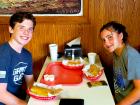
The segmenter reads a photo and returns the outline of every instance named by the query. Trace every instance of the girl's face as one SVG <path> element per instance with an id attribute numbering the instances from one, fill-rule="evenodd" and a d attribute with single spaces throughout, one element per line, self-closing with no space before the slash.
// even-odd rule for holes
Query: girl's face
<path id="1" fill-rule="evenodd" d="M 30 20 L 25 19 L 25 21 L 24 19 L 22 23 L 16 23 L 15 27 L 12 29 L 10 26 L 9 29 L 10 33 L 12 34 L 11 38 L 15 41 L 16 41 L 16 43 L 20 44 L 22 46 L 26 45 L 31 39 L 32 38 L 33 28 L 33 22 Z"/>
<path id="2" fill-rule="evenodd" d="M 118 49 L 118 48 L 122 46 L 123 42 L 122 38 L 123 40 L 123 34 L 122 33 L 118 34 L 117 32 L 113 32 L 106 29 L 104 29 L 100 34 L 101 39 L 103 43 L 104 48 L 108 51 L 112 53 L 113 52 Z"/>

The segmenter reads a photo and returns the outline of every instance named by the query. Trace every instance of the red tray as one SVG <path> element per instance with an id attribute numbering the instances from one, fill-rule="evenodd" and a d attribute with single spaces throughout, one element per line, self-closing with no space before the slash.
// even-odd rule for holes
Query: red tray
<path id="1" fill-rule="evenodd" d="M 81 69 L 78 69 L 70 70 L 63 67 L 62 62 L 52 62 L 48 64 L 45 70 L 44 74 L 41 79 L 40 82 L 48 85 L 64 84 L 78 84 L 82 82 L 83 77 L 83 73 Z M 44 76 L 45 74 L 52 75 L 56 76 L 55 77 L 54 81 L 46 81 L 44 80 Z"/>

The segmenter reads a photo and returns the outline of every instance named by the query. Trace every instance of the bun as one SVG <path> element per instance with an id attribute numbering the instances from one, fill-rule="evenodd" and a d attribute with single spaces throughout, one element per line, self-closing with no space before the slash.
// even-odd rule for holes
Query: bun
<path id="1" fill-rule="evenodd" d="M 45 88 L 37 86 L 32 86 L 32 88 L 30 90 L 31 92 L 37 95 L 44 96 L 48 96 L 49 93 L 53 95 L 55 95 L 62 91 L 62 89 L 60 88 L 57 89 L 53 88 Z"/>
<path id="2" fill-rule="evenodd" d="M 51 91 L 48 89 L 36 86 L 32 86 L 32 88 L 30 89 L 32 93 L 43 96 L 48 96 L 48 93 Z"/>

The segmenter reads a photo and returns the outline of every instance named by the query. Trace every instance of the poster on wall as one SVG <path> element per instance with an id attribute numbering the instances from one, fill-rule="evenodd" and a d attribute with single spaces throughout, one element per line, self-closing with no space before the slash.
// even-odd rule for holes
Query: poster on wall
<path id="1" fill-rule="evenodd" d="M 17 11 L 25 11 L 32 12 L 34 15 L 39 16 L 83 16 L 83 0 L 0 0 L 0 16 L 10 15 L 16 12 Z"/>

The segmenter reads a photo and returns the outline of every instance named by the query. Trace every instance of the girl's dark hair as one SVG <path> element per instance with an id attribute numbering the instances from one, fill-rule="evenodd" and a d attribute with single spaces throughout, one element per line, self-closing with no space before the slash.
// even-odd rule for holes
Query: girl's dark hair
<path id="1" fill-rule="evenodd" d="M 118 33 L 118 34 L 122 33 L 123 35 L 123 42 L 125 43 L 126 42 L 128 37 L 128 33 L 126 31 L 126 27 L 123 25 L 115 21 L 112 21 L 102 26 L 101 30 L 100 28 L 100 34 L 104 29 L 109 30 L 113 32 L 113 31 Z"/>
<path id="2" fill-rule="evenodd" d="M 19 23 L 23 22 L 24 19 L 28 19 L 32 21 L 33 23 L 33 28 L 35 28 L 36 22 L 35 18 L 31 13 L 27 12 L 18 12 L 14 14 L 13 14 L 10 19 L 10 25 L 13 29 L 15 25 L 17 22 Z"/>

